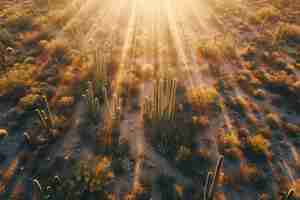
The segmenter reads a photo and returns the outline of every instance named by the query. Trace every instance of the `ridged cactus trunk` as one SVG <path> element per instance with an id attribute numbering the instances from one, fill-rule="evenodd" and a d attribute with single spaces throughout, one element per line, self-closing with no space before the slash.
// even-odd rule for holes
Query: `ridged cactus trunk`
<path id="1" fill-rule="evenodd" d="M 283 195 L 282 200 L 292 200 L 293 196 L 295 192 L 294 189 L 290 189 L 287 193 Z"/>
<path id="2" fill-rule="evenodd" d="M 222 166 L 224 161 L 224 157 L 222 156 L 221 156 L 218 161 L 215 169 L 214 173 L 210 172 L 208 173 L 205 184 L 204 189 L 204 200 L 213 200 L 216 188 L 217 185 L 219 180 L 221 169 Z"/>
<path id="3" fill-rule="evenodd" d="M 153 93 L 150 97 L 145 99 L 143 109 L 144 116 L 151 120 L 151 121 L 156 122 L 168 120 L 174 120 L 175 118 L 176 104 L 176 94 L 177 84 L 176 80 L 169 80 L 166 79 L 162 80 L 156 80 L 156 81 L 154 85 Z"/>
<path id="4" fill-rule="evenodd" d="M 122 106 L 121 98 L 118 96 L 113 96 L 110 102 L 106 93 L 104 102 L 105 106 L 104 115 L 104 130 L 103 132 L 104 134 L 101 140 L 104 142 L 102 142 L 106 147 L 107 148 L 112 147 L 118 145 L 119 143 L 119 127 L 121 115 L 121 104 Z"/>
<path id="5" fill-rule="evenodd" d="M 99 115 L 100 111 L 100 104 L 99 99 L 96 95 L 94 91 L 94 88 L 92 82 L 88 82 L 88 88 L 86 90 L 84 95 L 83 96 L 88 110 L 88 114 L 90 115 L 92 119 L 96 121 Z"/>
<path id="6" fill-rule="evenodd" d="M 108 74 L 106 62 L 104 54 L 101 53 L 99 49 L 97 49 L 94 51 L 93 58 L 93 63 L 94 67 L 93 71 L 94 79 L 95 90 L 97 95 L 99 95 L 98 92 L 101 92 L 106 85 L 108 81 Z M 100 94 L 101 96 L 103 95 L 101 94 Z"/>
<path id="7" fill-rule="evenodd" d="M 55 119 L 53 114 L 50 108 L 49 103 L 45 95 L 44 97 L 43 95 L 42 99 L 45 106 L 45 108 L 41 109 L 36 109 L 36 111 L 39 117 L 40 122 L 43 128 L 46 129 L 49 134 L 52 134 L 55 129 Z"/>

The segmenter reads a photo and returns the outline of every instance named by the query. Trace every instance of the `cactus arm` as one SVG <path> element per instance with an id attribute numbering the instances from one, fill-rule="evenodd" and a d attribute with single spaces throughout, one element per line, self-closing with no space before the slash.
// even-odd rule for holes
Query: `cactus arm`
<path id="1" fill-rule="evenodd" d="M 223 166 L 224 158 L 222 155 L 219 159 L 215 169 L 213 178 L 212 183 L 210 187 L 209 193 L 208 200 L 213 200 L 213 197 L 215 192 L 216 186 L 218 183 L 219 178 L 221 170 L 222 164 Z"/>

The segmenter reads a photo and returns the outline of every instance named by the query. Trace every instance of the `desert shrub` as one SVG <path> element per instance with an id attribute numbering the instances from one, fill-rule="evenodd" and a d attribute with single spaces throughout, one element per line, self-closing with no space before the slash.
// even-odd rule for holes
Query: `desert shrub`
<path id="1" fill-rule="evenodd" d="M 135 96 L 138 94 L 140 88 L 139 88 L 141 81 L 135 74 L 131 73 L 127 75 L 122 79 L 118 92 L 122 97 Z"/>
<path id="2" fill-rule="evenodd" d="M 206 116 L 193 116 L 192 119 L 192 123 L 195 125 L 200 127 L 201 128 L 205 128 L 209 127 L 209 118 Z"/>
<path id="3" fill-rule="evenodd" d="M 299 138 L 300 136 L 300 127 L 296 125 L 291 123 L 285 122 L 284 125 L 284 127 L 289 137 L 294 138 Z"/>
<path id="4" fill-rule="evenodd" d="M 178 151 L 176 156 L 176 160 L 189 160 L 191 158 L 192 154 L 191 149 L 188 148 L 184 146 L 181 146 Z"/>
<path id="5" fill-rule="evenodd" d="M 110 167 L 111 159 L 106 157 L 100 156 L 96 156 L 96 157 L 83 160 L 76 160 L 72 159 L 66 163 L 69 168 L 67 169 L 68 171 L 61 176 L 56 176 L 48 175 L 52 168 L 47 170 L 47 177 L 45 178 L 45 174 L 42 174 L 43 178 L 43 182 L 41 182 L 42 187 L 43 186 L 47 185 L 50 190 L 43 187 L 43 191 L 40 191 L 40 195 L 41 199 L 75 199 L 73 200 L 89 198 L 94 199 L 112 200 L 110 194 L 107 190 L 108 185 L 114 177 L 114 175 Z M 55 172 L 59 174 L 61 172 Z"/>
<path id="6" fill-rule="evenodd" d="M 214 43 L 216 42 L 210 41 L 205 41 L 207 42 L 203 42 L 199 44 L 199 46 L 198 50 L 200 53 L 200 55 L 206 58 L 219 61 L 221 56 L 218 46 Z"/>
<path id="7" fill-rule="evenodd" d="M 237 53 L 234 39 L 230 36 L 227 35 L 222 38 L 213 40 L 206 40 L 199 43 L 198 48 L 199 55 L 205 58 L 212 60 L 210 61 L 214 61 L 221 62 L 223 58 L 224 59 L 230 59 L 228 58 L 234 59 L 237 57 Z"/>
<path id="8" fill-rule="evenodd" d="M 37 66 L 29 64 L 17 64 L 11 68 L 4 76 L 0 77 L 0 96 L 5 95 L 19 89 L 24 90 L 28 87 L 33 83 L 33 79 Z"/>
<path id="9" fill-rule="evenodd" d="M 275 113 L 269 113 L 268 115 L 267 113 L 266 120 L 267 123 L 271 128 L 276 129 L 277 129 L 281 127 L 281 120 L 279 115 Z"/>
<path id="10" fill-rule="evenodd" d="M 144 200 L 151 199 L 151 194 L 149 190 L 148 192 L 149 188 L 148 188 L 144 185 L 140 183 L 135 183 L 134 186 L 133 191 L 132 191 L 125 195 L 124 200 Z"/>
<path id="11" fill-rule="evenodd" d="M 11 45 L 11 44 L 13 40 L 13 35 L 5 28 L 0 26 L 0 43 L 2 43 L 6 45 Z"/>
<path id="12" fill-rule="evenodd" d="M 294 192 L 294 196 L 296 199 L 300 199 L 300 179 L 297 179 L 294 183 L 292 187 L 294 188 L 295 194 Z"/>
<path id="13" fill-rule="evenodd" d="M 231 97 L 230 98 L 230 106 L 235 110 L 244 116 L 248 115 L 247 114 L 251 109 L 251 103 L 248 98 L 241 95 L 237 95 L 239 96 Z"/>
<path id="14" fill-rule="evenodd" d="M 225 135 L 220 136 L 219 141 L 220 149 L 221 147 L 221 152 L 226 156 L 233 159 L 237 159 L 241 157 L 242 153 L 240 149 L 240 145 L 241 145 L 240 141 L 236 133 L 232 131 L 230 131 L 224 134 Z"/>
<path id="15" fill-rule="evenodd" d="M 59 64 L 65 64 L 69 62 L 70 60 L 70 53 L 67 41 L 60 39 L 55 39 L 53 40 L 52 40 L 48 43 L 47 43 L 45 47 L 48 51 L 50 55 L 53 62 Z"/>
<path id="16" fill-rule="evenodd" d="M 300 26 L 295 24 L 283 23 L 281 24 L 280 24 L 276 32 L 275 32 L 273 37 L 274 43 L 277 43 L 282 41 L 285 42 L 300 42 Z"/>
<path id="17" fill-rule="evenodd" d="M 280 10 L 272 6 L 266 6 L 268 7 L 263 7 L 256 11 L 255 15 L 250 18 L 250 21 L 255 24 L 262 24 L 266 22 L 274 19 L 279 18 L 280 14 Z"/>
<path id="18" fill-rule="evenodd" d="M 7 19 L 5 24 L 8 28 L 10 30 L 13 32 L 17 32 L 28 31 L 32 30 L 33 24 L 32 16 L 25 14 L 16 14 L 11 16 Z M 19 12 L 21 12 L 20 10 Z"/>
<path id="19" fill-rule="evenodd" d="M 255 182 L 255 181 L 260 174 L 259 173 L 255 165 L 253 164 L 241 164 L 240 166 L 240 170 L 239 174 L 242 182 L 247 183 L 247 184 Z"/>
<path id="20" fill-rule="evenodd" d="M 37 94 L 29 94 L 21 98 L 18 104 L 22 109 L 27 110 L 33 109 L 37 107 L 39 102 L 40 102 L 41 98 L 42 98 L 41 95 Z"/>
<path id="21" fill-rule="evenodd" d="M 228 148 L 233 147 L 238 147 L 240 146 L 240 142 L 238 137 L 236 133 L 231 131 L 226 133 L 225 134 L 223 137 L 224 146 L 225 148 L 230 147 Z"/>
<path id="22" fill-rule="evenodd" d="M 80 163 L 79 167 L 77 168 L 75 172 L 77 181 L 81 182 L 82 183 L 87 186 L 87 190 L 90 192 L 94 192 L 96 191 L 103 190 L 103 188 L 107 182 L 111 180 L 114 176 L 114 175 L 110 168 L 111 160 L 110 158 L 104 157 L 96 157 L 98 158 L 89 161 Z"/>
<path id="23" fill-rule="evenodd" d="M 154 70 L 155 70 L 153 65 L 149 64 L 143 64 L 145 65 L 141 66 L 140 75 L 143 80 L 151 80 L 154 76 Z"/>
<path id="24" fill-rule="evenodd" d="M 263 137 L 263 136 L 259 134 L 260 135 L 250 136 L 247 143 L 248 147 L 251 151 L 253 153 L 256 155 L 267 155 L 269 152 L 269 148 L 270 144 L 268 140 Z"/>
<path id="25" fill-rule="evenodd" d="M 73 106 L 75 102 L 74 97 L 72 96 L 63 96 L 59 98 L 56 104 L 58 108 L 69 108 Z"/>
<path id="26" fill-rule="evenodd" d="M 194 88 L 187 90 L 186 94 L 186 98 L 187 102 L 191 107 L 194 112 L 205 113 L 211 112 L 211 111 L 215 112 L 220 110 L 219 98 L 219 94 L 215 88 L 211 87 L 197 87 L 199 88 Z"/>

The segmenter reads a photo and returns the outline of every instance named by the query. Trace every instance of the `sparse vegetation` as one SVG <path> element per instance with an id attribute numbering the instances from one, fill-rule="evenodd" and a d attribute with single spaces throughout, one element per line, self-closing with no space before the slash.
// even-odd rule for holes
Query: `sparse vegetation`
<path id="1" fill-rule="evenodd" d="M 89 199 L 116 200 L 147 200 L 151 199 L 174 200 L 229 200 L 233 199 L 288 200 L 300 200 L 299 179 L 300 161 L 299 157 L 300 147 L 300 17 L 298 1 L 292 0 L 227 0 L 187 1 L 175 0 L 167 2 L 126 0 L 121 2 L 89 0 L 31 0 L 19 1 L 0 0 L 0 185 L 0 199 L 69 200 Z"/>

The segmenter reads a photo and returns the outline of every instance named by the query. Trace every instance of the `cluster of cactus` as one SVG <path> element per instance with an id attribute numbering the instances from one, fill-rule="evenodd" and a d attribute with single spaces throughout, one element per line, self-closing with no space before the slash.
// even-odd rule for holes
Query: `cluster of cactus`
<path id="1" fill-rule="evenodd" d="M 175 119 L 176 103 L 176 94 L 177 84 L 176 80 L 170 79 L 172 80 L 164 79 L 162 80 L 156 80 L 154 87 L 152 96 L 149 97 L 145 99 L 143 107 L 143 113 L 144 117 L 153 121 L 173 120 Z"/>
<path id="2" fill-rule="evenodd" d="M 56 128 L 55 123 L 55 117 L 52 112 L 50 108 L 49 103 L 46 96 L 43 96 L 42 99 L 45 106 L 45 108 L 44 109 L 40 108 L 36 109 L 36 111 L 39 117 L 40 122 L 42 126 L 47 132 L 51 134 L 55 129 Z"/>
<path id="3" fill-rule="evenodd" d="M 95 93 L 93 83 L 89 81 L 88 84 L 88 86 L 86 90 L 84 95 L 83 96 L 85 100 L 86 105 L 88 109 L 88 113 L 92 118 L 93 120 L 97 120 L 98 117 L 100 113 L 100 102 L 99 98 Z"/>
<path id="4" fill-rule="evenodd" d="M 204 195 L 203 199 L 206 200 L 213 200 L 217 184 L 220 176 L 221 168 L 223 164 L 224 158 L 222 155 L 218 160 L 216 167 L 214 172 L 208 172 L 208 173 L 205 184 L 204 189 Z"/>
<path id="5" fill-rule="evenodd" d="M 118 131 L 113 131 L 117 129 L 117 125 L 119 124 L 121 116 L 121 107 L 122 103 L 121 102 L 121 98 L 115 94 L 112 98 L 110 102 L 108 98 L 106 93 L 105 95 L 104 104 L 105 104 L 104 115 L 104 130 L 103 143 L 107 145 L 117 144 L 117 142 L 119 139 Z"/>
<path id="6" fill-rule="evenodd" d="M 96 49 L 93 53 L 93 61 L 94 67 L 93 71 L 94 75 L 94 82 L 95 88 L 97 91 L 101 91 L 104 86 L 105 88 L 108 81 L 108 74 L 106 62 L 104 54 L 101 53 L 99 49 Z"/>
<path id="7" fill-rule="evenodd" d="M 0 67 L 2 67 L 2 64 L 4 68 L 5 60 L 5 48 L 4 44 L 1 43 L 1 40 L 0 43 Z"/>

